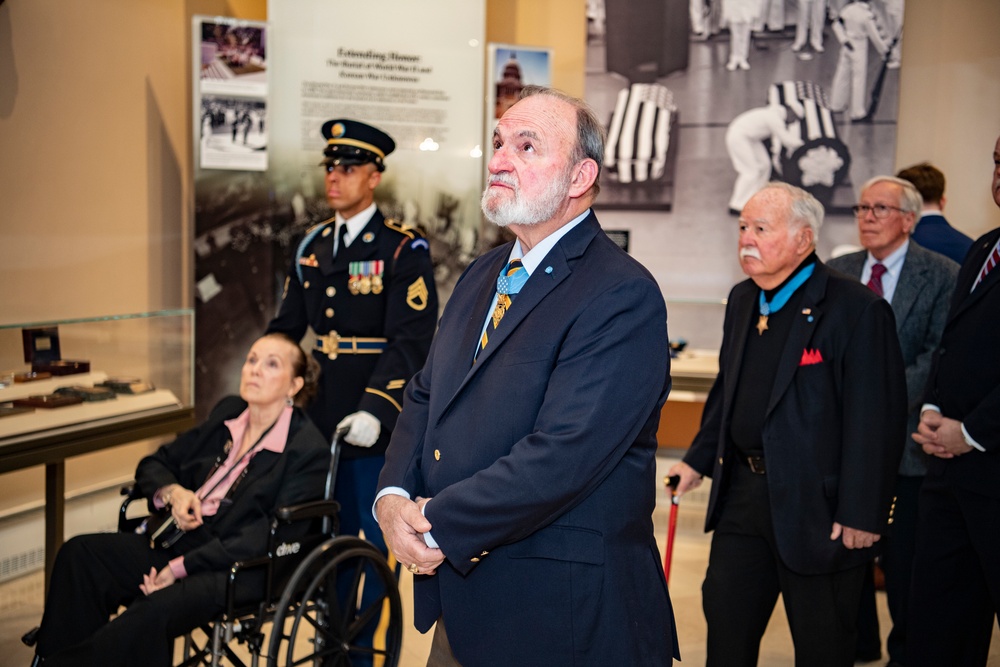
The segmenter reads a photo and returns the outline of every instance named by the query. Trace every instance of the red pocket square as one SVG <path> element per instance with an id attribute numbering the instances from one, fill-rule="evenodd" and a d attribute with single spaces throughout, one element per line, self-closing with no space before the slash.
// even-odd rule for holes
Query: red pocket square
<path id="1" fill-rule="evenodd" d="M 804 349 L 800 361 L 799 365 L 802 366 L 817 364 L 822 363 L 823 359 L 819 350 L 815 349 Z"/>

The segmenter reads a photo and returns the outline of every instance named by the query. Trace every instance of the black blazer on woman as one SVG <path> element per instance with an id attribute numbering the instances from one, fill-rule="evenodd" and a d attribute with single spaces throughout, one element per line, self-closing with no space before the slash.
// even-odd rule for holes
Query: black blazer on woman
<path id="1" fill-rule="evenodd" d="M 176 546 L 185 555 L 184 564 L 189 576 L 206 571 L 225 570 L 232 562 L 260 555 L 266 545 L 271 517 L 278 508 L 322 497 L 330 453 L 326 440 L 302 411 L 296 408 L 292 416 L 286 448 L 282 455 L 263 449 L 250 458 L 246 476 L 231 495 L 232 504 L 214 516 L 205 518 L 204 526 L 181 539 Z M 223 399 L 215 406 L 206 422 L 185 433 L 139 462 L 135 481 L 152 508 L 152 497 L 159 488 L 175 483 L 196 491 L 207 478 L 230 437 L 225 421 L 239 416 L 248 406 L 240 397 L 231 396 Z"/>

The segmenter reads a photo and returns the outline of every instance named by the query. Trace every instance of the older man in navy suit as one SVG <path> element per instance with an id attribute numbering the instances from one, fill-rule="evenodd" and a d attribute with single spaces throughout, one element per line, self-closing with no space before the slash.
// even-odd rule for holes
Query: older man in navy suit
<path id="1" fill-rule="evenodd" d="M 954 261 L 909 241 L 922 203 L 921 195 L 911 182 L 890 176 L 877 176 L 862 186 L 859 204 L 854 207 L 859 228 L 859 239 L 865 250 L 829 260 L 828 265 L 860 280 L 889 302 L 893 310 L 905 367 L 909 416 L 902 457 L 896 478 L 893 520 L 888 529 L 881 560 L 889 609 L 894 625 L 886 642 L 891 661 L 903 665 L 910 583 L 916 534 L 917 500 L 926 469 L 926 455 L 910 435 L 917 428 L 923 391 L 947 316 L 949 298 L 954 288 L 959 266 Z M 881 652 L 874 582 L 869 577 L 863 597 L 859 631 L 858 656 L 877 659 Z"/>
<path id="2" fill-rule="evenodd" d="M 935 666 L 976 667 L 986 666 L 995 616 L 1000 618 L 1000 266 L 1000 227 L 976 240 L 961 268 L 941 342 L 928 383 L 919 429 L 914 438 L 931 457 L 919 501 L 918 533 L 905 664 L 909 667 Z M 1000 207 L 1000 137 L 994 146 L 992 190 L 995 203 Z"/>
<path id="3" fill-rule="evenodd" d="M 684 459 L 670 471 L 681 476 L 679 493 L 697 486 L 705 474 L 713 478 L 705 528 L 714 532 L 702 597 L 708 627 L 707 666 L 748 667 L 757 664 L 760 641 L 780 592 L 788 617 L 797 665 L 845 667 L 853 664 L 857 614 L 864 573 L 887 526 L 894 479 L 905 434 L 906 398 L 903 364 L 890 305 L 856 281 L 828 268 L 815 256 L 815 242 L 823 216 L 823 206 L 809 193 L 785 183 L 771 183 L 751 198 L 740 215 L 739 258 L 748 279 L 734 287 L 728 298 L 718 376 L 707 399 L 701 428 Z"/>
<path id="4" fill-rule="evenodd" d="M 496 126 L 482 210 L 493 223 L 510 229 L 517 238 L 476 259 L 460 278 L 444 312 L 427 363 L 407 387 L 403 409 L 390 442 L 375 510 L 392 553 L 414 573 L 415 626 L 424 633 L 437 622 L 429 665 L 669 665 L 678 654 L 670 604 L 651 521 L 657 483 L 655 471 L 656 429 L 670 385 L 665 303 L 654 277 L 607 238 L 591 209 L 604 152 L 601 125 L 583 102 L 548 89 L 529 86 Z"/>

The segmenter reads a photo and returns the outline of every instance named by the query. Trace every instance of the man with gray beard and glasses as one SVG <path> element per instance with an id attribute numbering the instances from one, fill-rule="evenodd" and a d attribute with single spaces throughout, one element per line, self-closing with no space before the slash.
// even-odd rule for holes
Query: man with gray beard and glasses
<path id="1" fill-rule="evenodd" d="M 654 277 L 606 236 L 590 207 L 596 195 L 604 151 L 602 126 L 582 101 L 547 88 L 528 87 L 497 124 L 482 207 L 489 221 L 512 230 L 516 239 L 476 259 L 460 278 L 444 312 L 426 364 L 407 386 L 403 407 L 389 446 L 374 509 L 391 551 L 414 576 L 414 625 L 423 633 L 436 626 L 428 665 L 669 665 L 678 654 L 671 607 L 651 521 L 657 485 L 655 462 L 657 425 L 670 385 L 666 306 Z"/>

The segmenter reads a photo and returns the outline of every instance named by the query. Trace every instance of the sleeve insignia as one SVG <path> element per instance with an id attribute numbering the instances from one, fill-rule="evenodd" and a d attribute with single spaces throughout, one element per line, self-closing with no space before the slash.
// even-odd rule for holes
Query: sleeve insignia
<path id="1" fill-rule="evenodd" d="M 429 251 L 429 244 L 427 240 L 423 238 L 419 238 L 410 243 L 410 248 L 414 250 L 422 248 Z"/>
<path id="2" fill-rule="evenodd" d="M 422 276 L 416 279 L 407 289 L 407 294 L 406 303 L 413 309 L 417 311 L 422 311 L 428 306 L 429 291 Z"/>

